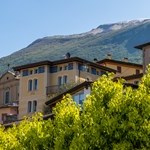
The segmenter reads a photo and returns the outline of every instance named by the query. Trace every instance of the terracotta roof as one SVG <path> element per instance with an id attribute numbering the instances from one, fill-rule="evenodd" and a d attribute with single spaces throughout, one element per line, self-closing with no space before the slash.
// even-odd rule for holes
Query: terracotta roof
<path id="1" fill-rule="evenodd" d="M 142 49 L 142 48 L 150 45 L 150 42 L 145 43 L 140 45 L 135 46 L 135 48 L 143 50 Z"/>
<path id="2" fill-rule="evenodd" d="M 65 94 L 66 95 L 68 93 L 74 94 L 75 93 L 80 90 L 84 87 L 92 85 L 90 84 L 94 82 L 86 81 L 68 90 L 63 93 L 62 93 L 47 101 L 45 104 L 50 106 L 51 105 L 52 105 L 61 100 Z"/>
<path id="3" fill-rule="evenodd" d="M 39 66 L 44 65 L 52 65 L 50 66 L 55 65 L 66 63 L 77 61 L 77 62 L 84 63 L 97 68 L 107 71 L 112 72 L 114 72 L 115 74 L 116 70 L 103 66 L 102 66 L 98 64 L 84 59 L 77 57 L 72 57 L 67 59 L 58 60 L 51 62 L 53 61 L 43 61 L 30 64 L 28 64 L 20 66 L 13 67 L 14 70 L 17 71 L 21 71 L 19 70 L 30 68 Z"/>
<path id="4" fill-rule="evenodd" d="M 107 62 L 113 62 L 114 63 L 127 65 L 132 66 L 141 67 L 142 69 L 143 65 L 129 62 L 122 61 L 110 59 L 104 59 L 99 61 L 96 63 L 101 63 L 99 64 Z"/>

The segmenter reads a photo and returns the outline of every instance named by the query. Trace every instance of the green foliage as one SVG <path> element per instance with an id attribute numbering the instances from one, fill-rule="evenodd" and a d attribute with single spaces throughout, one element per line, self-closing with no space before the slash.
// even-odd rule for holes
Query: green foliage
<path id="1" fill-rule="evenodd" d="M 150 67 L 147 73 L 143 78 L 140 84 L 138 89 L 133 89 L 130 87 L 124 87 L 122 79 L 117 82 L 112 82 L 113 75 L 103 76 L 94 83 L 93 82 L 92 90 L 91 94 L 86 98 L 82 107 L 74 102 L 70 95 L 66 95 L 61 102 L 57 104 L 53 110 L 54 116 L 54 120 L 43 120 L 41 114 L 37 114 L 31 118 L 27 118 L 17 125 L 15 125 L 11 128 L 5 129 L 1 125 L 0 130 L 0 150 L 30 150 L 50 150 L 48 149 L 57 150 L 95 150 L 99 149 L 106 150 L 129 150 L 134 149 L 139 150 L 144 149 L 142 150 L 150 149 Z"/>

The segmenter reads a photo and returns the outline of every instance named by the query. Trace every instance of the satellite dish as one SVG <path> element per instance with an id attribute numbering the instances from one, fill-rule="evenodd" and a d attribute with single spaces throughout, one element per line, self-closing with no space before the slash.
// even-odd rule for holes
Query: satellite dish
<path id="1" fill-rule="evenodd" d="M 98 61 L 97 58 L 92 59 L 94 60 L 94 62 Z"/>
<path id="2" fill-rule="evenodd" d="M 66 58 L 70 58 L 70 56 L 71 56 L 69 52 L 67 53 L 66 54 Z"/>

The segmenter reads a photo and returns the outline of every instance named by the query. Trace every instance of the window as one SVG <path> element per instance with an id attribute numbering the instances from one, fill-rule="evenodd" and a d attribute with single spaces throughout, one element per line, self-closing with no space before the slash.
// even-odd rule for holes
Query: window
<path id="1" fill-rule="evenodd" d="M 33 79 L 35 80 L 29 80 L 28 83 L 28 91 L 37 90 L 38 88 L 38 79 Z"/>
<path id="2" fill-rule="evenodd" d="M 105 71 L 101 71 L 101 75 L 103 75 L 107 73 Z"/>
<path id="3" fill-rule="evenodd" d="M 83 104 L 84 96 L 84 95 L 85 94 L 81 93 L 79 94 L 78 94 L 73 97 L 74 101 L 78 104 Z"/>
<path id="4" fill-rule="evenodd" d="M 96 71 L 96 74 L 99 75 L 99 71 Z"/>
<path id="5" fill-rule="evenodd" d="M 28 83 L 28 91 L 32 91 L 32 80 L 29 80 Z"/>
<path id="6" fill-rule="evenodd" d="M 34 74 L 33 73 L 33 70 L 30 70 L 30 75 Z"/>
<path id="7" fill-rule="evenodd" d="M 140 70 L 138 69 L 136 69 L 136 75 L 140 74 Z"/>
<path id="8" fill-rule="evenodd" d="M 5 90 L 5 95 L 4 104 L 8 104 L 10 100 L 10 91 L 8 89 L 6 92 Z"/>
<path id="9" fill-rule="evenodd" d="M 120 74 L 122 71 L 120 66 L 117 66 L 117 70 Z"/>
<path id="10" fill-rule="evenodd" d="M 87 72 L 90 72 L 90 70 L 87 66 Z"/>
<path id="11" fill-rule="evenodd" d="M 73 63 L 69 63 L 68 66 L 68 70 L 73 70 Z"/>
<path id="12" fill-rule="evenodd" d="M 33 89 L 36 90 L 38 89 L 38 80 L 36 79 L 35 78 L 33 84 L 34 82 L 33 87 Z"/>
<path id="13" fill-rule="evenodd" d="M 59 69 L 59 71 L 62 71 L 62 66 L 60 66 Z"/>
<path id="14" fill-rule="evenodd" d="M 82 104 L 84 99 L 84 94 L 82 93 L 80 94 L 79 95 L 79 104 Z"/>
<path id="15" fill-rule="evenodd" d="M 38 111 L 37 110 L 37 101 L 35 100 L 33 101 L 28 101 L 28 111 L 27 109 L 28 113 L 29 113 Z"/>
<path id="16" fill-rule="evenodd" d="M 56 66 L 51 66 L 50 69 L 50 73 L 54 73 L 57 72 L 58 67 Z"/>
<path id="17" fill-rule="evenodd" d="M 66 64 L 64 67 L 64 70 L 68 70 L 68 66 Z"/>
<path id="18" fill-rule="evenodd" d="M 37 101 L 33 101 L 33 112 L 36 112 L 37 108 Z"/>
<path id="19" fill-rule="evenodd" d="M 58 77 L 58 85 L 62 85 L 62 77 L 60 77 L 62 76 Z"/>
<path id="20" fill-rule="evenodd" d="M 78 64 L 78 69 L 82 71 L 84 70 L 84 68 L 82 64 Z"/>
<path id="21" fill-rule="evenodd" d="M 28 101 L 28 113 L 32 112 L 32 102 L 30 101 Z"/>
<path id="22" fill-rule="evenodd" d="M 23 70 L 22 76 L 28 76 L 29 74 L 28 70 Z"/>
<path id="23" fill-rule="evenodd" d="M 90 71 L 89 66 L 86 65 L 88 64 L 78 64 L 78 70 L 83 71 L 89 72 Z"/>
<path id="24" fill-rule="evenodd" d="M 67 76 L 65 76 L 67 75 L 63 76 L 63 84 L 67 83 Z"/>
<path id="25" fill-rule="evenodd" d="M 39 67 L 38 68 L 38 73 L 44 73 L 45 71 L 45 67 L 43 66 Z"/>
<path id="26" fill-rule="evenodd" d="M 34 69 L 34 74 L 37 74 L 38 73 L 38 69 Z"/>
<path id="27" fill-rule="evenodd" d="M 91 68 L 91 73 L 95 75 L 97 74 L 97 73 L 95 68 Z"/>

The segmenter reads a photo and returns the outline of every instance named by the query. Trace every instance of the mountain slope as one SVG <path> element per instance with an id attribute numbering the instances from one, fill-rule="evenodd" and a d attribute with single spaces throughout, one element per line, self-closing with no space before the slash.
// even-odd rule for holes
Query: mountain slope
<path id="1" fill-rule="evenodd" d="M 7 64 L 10 64 L 10 68 L 11 67 L 23 64 L 35 62 L 45 60 L 50 60 L 63 59 L 63 55 L 69 52 L 72 56 L 76 56 L 84 58 L 92 61 L 95 57 L 99 60 L 106 57 L 107 53 L 111 53 L 114 59 L 120 60 L 127 56 L 131 62 L 140 63 L 142 62 L 141 54 L 142 52 L 133 47 L 137 45 L 146 42 L 150 42 L 150 19 L 144 20 L 138 20 L 126 22 L 115 23 L 111 24 L 101 25 L 95 29 L 92 29 L 91 31 L 81 34 L 72 35 L 64 36 L 58 36 L 46 37 L 39 39 L 35 41 L 25 48 L 18 51 L 6 57 L 0 59 L 0 67 L 1 73 L 7 69 Z"/>

